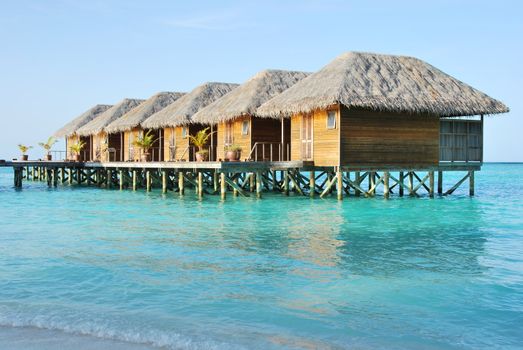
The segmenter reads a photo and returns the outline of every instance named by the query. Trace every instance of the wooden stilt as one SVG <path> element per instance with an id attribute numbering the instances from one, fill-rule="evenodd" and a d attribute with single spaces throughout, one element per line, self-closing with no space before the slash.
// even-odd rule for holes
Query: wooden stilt
<path id="1" fill-rule="evenodd" d="M 123 190 L 124 186 L 124 175 L 123 170 L 119 170 L 119 189 L 122 190 Z"/>
<path id="2" fill-rule="evenodd" d="M 470 196 L 474 196 L 475 194 L 475 186 L 474 171 L 469 171 L 469 194 Z"/>
<path id="3" fill-rule="evenodd" d="M 136 191 L 137 187 L 137 172 L 138 171 L 134 170 L 132 172 L 132 190 L 135 191 Z"/>
<path id="4" fill-rule="evenodd" d="M 310 171 L 309 176 L 309 196 L 312 198 L 314 198 L 316 193 L 315 188 L 316 187 L 315 182 L 315 171 Z"/>
<path id="5" fill-rule="evenodd" d="M 403 197 L 404 193 L 404 173 L 405 172 L 401 171 L 399 173 L 399 181 L 398 179 L 399 185 L 399 193 L 400 197 Z"/>
<path id="6" fill-rule="evenodd" d="M 184 195 L 184 176 L 183 171 L 179 171 L 178 176 L 178 181 L 179 193 L 180 195 Z"/>
<path id="7" fill-rule="evenodd" d="M 390 182 L 389 184 L 390 173 L 387 171 L 385 171 L 383 177 L 383 190 L 384 198 L 388 199 L 390 196 Z"/>
<path id="8" fill-rule="evenodd" d="M 441 195 L 443 192 L 443 171 L 438 171 L 438 179 L 437 190 L 439 195 Z"/>
<path id="9" fill-rule="evenodd" d="M 414 192 L 413 187 L 414 189 L 413 180 L 414 176 L 412 171 L 409 171 L 408 174 L 408 183 L 409 195 L 414 195 Z"/>
<path id="10" fill-rule="evenodd" d="M 225 173 L 220 173 L 220 189 L 221 199 L 224 200 L 226 199 L 226 189 L 227 187 L 225 177 Z"/>
<path id="11" fill-rule="evenodd" d="M 106 170 L 106 186 L 107 188 L 111 188 L 112 184 L 112 175 L 111 170 L 107 169 L 109 170 Z"/>
<path id="12" fill-rule="evenodd" d="M 249 179 L 249 186 L 250 192 L 254 192 L 255 188 L 255 182 L 258 180 L 254 178 L 257 176 L 257 173 L 255 176 L 255 173 L 251 173 Z"/>
<path id="13" fill-rule="evenodd" d="M 146 172 L 146 191 L 149 192 L 151 191 L 151 173 L 149 169 L 148 169 L 144 172 Z"/>
<path id="14" fill-rule="evenodd" d="M 337 182 L 337 199 L 339 200 L 343 200 L 343 172 L 339 169 L 338 168 L 336 176 Z"/>
<path id="15" fill-rule="evenodd" d="M 219 175 L 217 171 L 215 171 L 217 170 L 213 171 L 213 187 L 214 193 L 216 193 L 218 192 L 219 182 Z"/>
<path id="16" fill-rule="evenodd" d="M 256 184 L 256 194 L 257 198 L 261 198 L 262 196 L 262 173 L 257 171 L 255 180 Z"/>
<path id="17" fill-rule="evenodd" d="M 57 168 L 53 168 L 52 170 L 53 184 L 54 187 L 57 187 L 58 181 L 58 170 Z"/>
<path id="18" fill-rule="evenodd" d="M 369 194 L 372 196 L 376 195 L 375 194 L 375 189 L 376 185 L 375 180 L 375 172 L 370 172 L 369 175 Z"/>
<path id="19" fill-rule="evenodd" d="M 287 197 L 289 194 L 289 182 L 288 171 L 286 170 L 284 171 L 283 172 L 283 187 L 284 193 Z"/>
<path id="20" fill-rule="evenodd" d="M 238 196 L 238 192 L 239 192 L 237 188 L 238 186 L 238 176 L 235 176 L 233 182 L 235 186 L 233 186 L 233 196 Z"/>
<path id="21" fill-rule="evenodd" d="M 198 197 L 201 198 L 203 197 L 203 175 L 201 171 L 198 171 Z"/>
<path id="22" fill-rule="evenodd" d="M 167 191 L 167 179 L 168 175 L 166 170 L 163 170 L 162 173 L 162 193 L 166 193 Z"/>
<path id="23" fill-rule="evenodd" d="M 429 195 L 430 197 L 434 197 L 434 171 L 430 171 L 429 174 Z"/>

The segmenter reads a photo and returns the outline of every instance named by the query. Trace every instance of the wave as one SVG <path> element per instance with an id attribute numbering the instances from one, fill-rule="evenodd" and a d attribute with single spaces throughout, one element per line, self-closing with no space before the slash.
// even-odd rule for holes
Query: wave
<path id="1" fill-rule="evenodd" d="M 0 327 L 23 328 L 35 328 L 40 330 L 57 331 L 72 335 L 93 337 L 105 340 L 116 341 L 144 345 L 156 348 L 182 350 L 214 350 L 229 349 L 242 350 L 247 348 L 235 344 L 214 340 L 204 339 L 188 336 L 173 332 L 143 327 L 138 327 L 134 326 L 118 329 L 113 326 L 107 320 L 106 322 L 81 320 L 73 323 L 55 316 L 47 316 L 39 315 L 34 317 L 18 315 L 15 318 L 0 314 Z"/>

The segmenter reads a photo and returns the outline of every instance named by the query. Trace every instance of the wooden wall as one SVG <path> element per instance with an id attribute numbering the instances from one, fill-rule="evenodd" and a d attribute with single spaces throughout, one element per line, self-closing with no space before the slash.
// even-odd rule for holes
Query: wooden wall
<path id="1" fill-rule="evenodd" d="M 107 148 L 106 139 L 107 135 L 105 132 L 101 132 L 97 134 L 92 136 L 93 138 L 93 150 L 92 152 L 93 156 L 93 160 L 100 161 L 105 162 L 103 161 L 107 161 L 107 154 L 106 150 Z"/>
<path id="2" fill-rule="evenodd" d="M 238 118 L 233 121 L 233 144 L 242 147 L 241 160 L 247 158 L 251 150 L 251 144 L 252 124 L 250 116 L 247 116 Z M 219 123 L 217 127 L 217 158 L 223 160 L 225 157 L 225 123 Z M 250 121 L 250 129 L 248 135 L 242 135 L 242 123 L 245 119 Z"/>
<path id="3" fill-rule="evenodd" d="M 123 143 L 124 151 L 124 161 L 140 161 L 140 149 L 133 145 L 132 141 L 137 139 L 140 136 L 141 128 L 134 128 L 131 130 L 125 131 L 124 136 L 124 145 Z"/>
<path id="4" fill-rule="evenodd" d="M 340 116 L 337 112 L 336 128 L 332 129 L 327 128 L 327 110 L 320 110 L 312 112 L 313 118 L 313 159 L 316 166 L 338 166 L 340 158 L 340 147 L 339 143 L 340 131 Z M 291 160 L 302 160 L 301 141 L 302 115 L 296 115 L 291 118 Z M 334 106 L 328 110 L 334 110 L 339 111 L 338 106 Z"/>
<path id="5" fill-rule="evenodd" d="M 341 165 L 363 165 L 367 164 L 374 165 L 438 165 L 439 153 L 439 118 L 434 116 L 423 116 L 386 112 L 378 112 L 360 109 L 347 109 L 344 105 L 341 109 Z"/>

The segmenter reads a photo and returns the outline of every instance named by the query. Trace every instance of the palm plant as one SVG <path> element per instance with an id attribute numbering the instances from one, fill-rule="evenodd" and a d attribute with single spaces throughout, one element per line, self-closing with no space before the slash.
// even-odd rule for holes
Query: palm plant
<path id="1" fill-rule="evenodd" d="M 30 146 L 27 146 L 22 144 L 18 144 L 18 147 L 23 156 L 25 156 L 28 150 L 34 147 Z"/>
<path id="2" fill-rule="evenodd" d="M 194 135 L 189 135 L 189 139 L 195 147 L 197 147 L 198 152 L 197 153 L 197 158 L 199 158 L 199 160 L 203 160 L 206 158 L 208 151 L 203 149 L 207 143 L 207 142 L 209 138 L 213 133 L 214 132 L 209 132 L 210 127 L 207 127 L 207 128 L 200 130 L 193 136 Z"/>
<path id="3" fill-rule="evenodd" d="M 153 136 L 151 130 L 148 131 L 148 132 L 140 136 L 136 139 L 133 141 L 133 145 L 143 150 L 142 159 L 143 161 L 147 161 L 149 153 L 148 153 L 150 149 L 151 149 L 156 141 Z"/>
<path id="4" fill-rule="evenodd" d="M 47 141 L 48 142 L 40 142 L 39 145 L 40 146 L 46 151 L 46 156 L 50 161 L 51 155 L 50 153 L 52 146 L 58 141 L 52 137 L 49 137 Z"/>
<path id="5" fill-rule="evenodd" d="M 78 141 L 72 144 L 69 148 L 75 155 L 79 155 L 82 150 L 84 147 L 86 143 L 84 141 L 78 140 Z"/>

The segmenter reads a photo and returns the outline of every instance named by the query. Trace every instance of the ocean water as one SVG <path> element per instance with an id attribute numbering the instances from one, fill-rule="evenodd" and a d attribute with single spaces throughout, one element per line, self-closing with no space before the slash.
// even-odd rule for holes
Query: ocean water
<path id="1" fill-rule="evenodd" d="M 181 199 L 178 195 L 63 186 L 49 189 L 44 183 L 26 181 L 22 190 L 12 188 L 12 170 L 0 169 L 0 349 L 430 349 L 523 349 L 523 164 L 487 164 L 476 176 L 476 197 L 468 198 L 466 186 L 449 197 L 347 199 L 340 203 L 334 198 L 312 200 L 296 196 L 266 195 L 262 200 L 228 197 L 225 202 L 208 195 L 202 202 L 190 193 Z"/>

